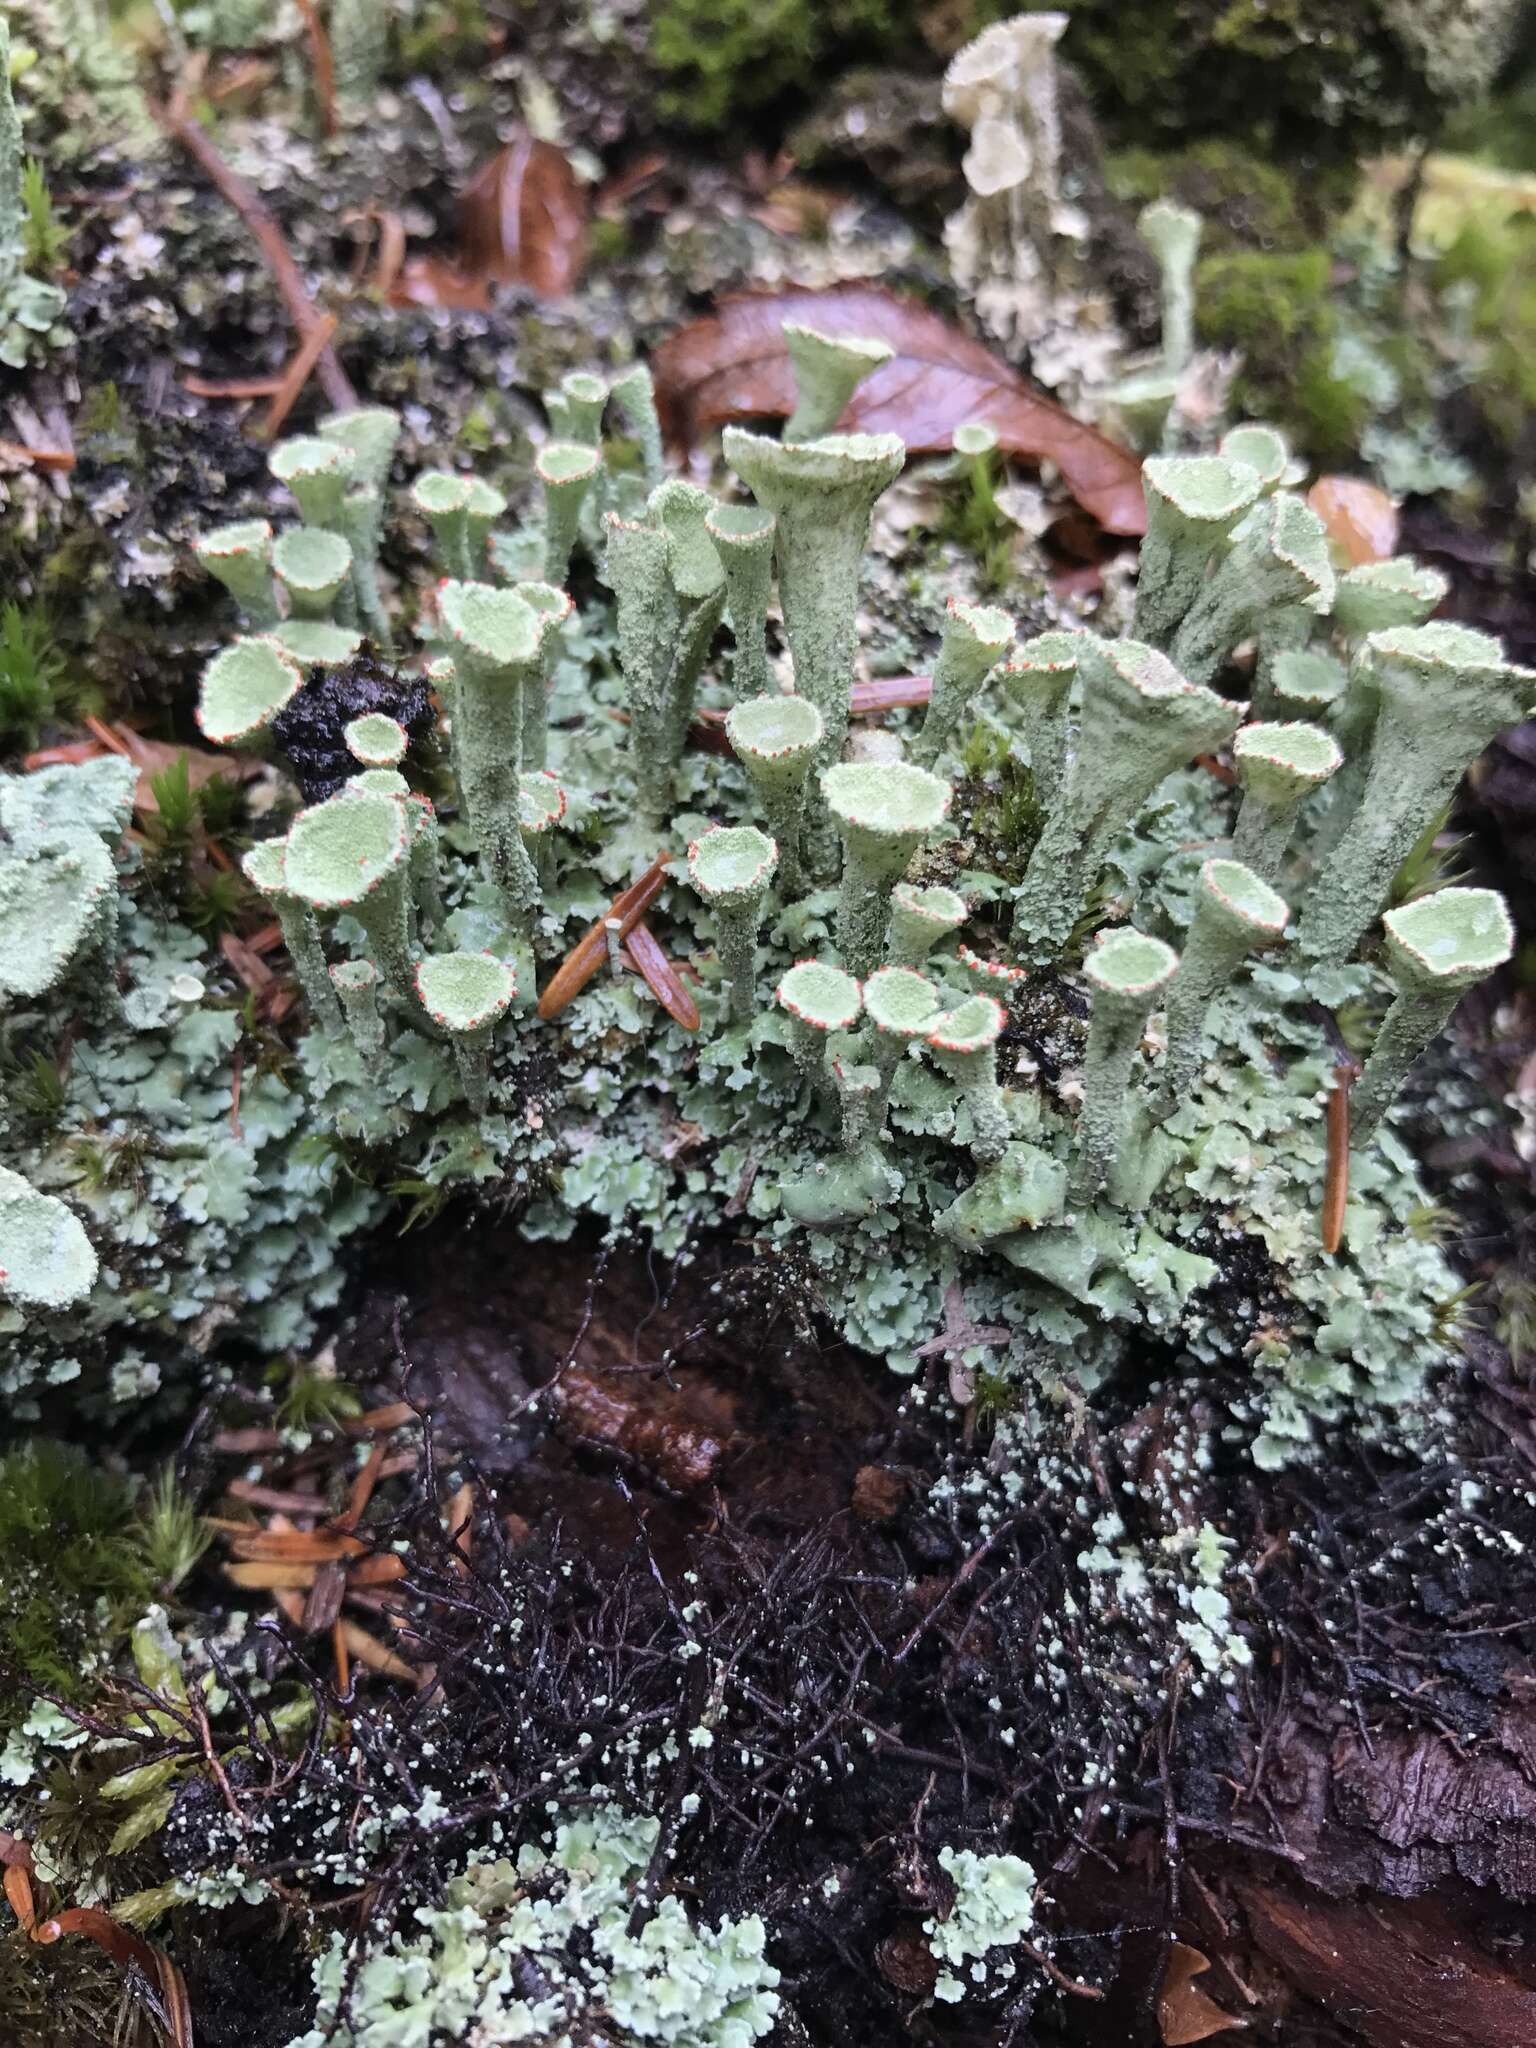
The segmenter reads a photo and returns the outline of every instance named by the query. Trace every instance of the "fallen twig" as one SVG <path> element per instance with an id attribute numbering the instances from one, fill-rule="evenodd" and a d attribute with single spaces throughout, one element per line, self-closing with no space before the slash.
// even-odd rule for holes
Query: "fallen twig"
<path id="1" fill-rule="evenodd" d="M 306 340 L 323 318 L 310 297 L 301 274 L 277 224 L 252 187 L 229 167 L 198 123 L 175 104 L 152 109 L 160 126 L 188 152 L 223 196 L 236 209 L 259 246 L 301 338 Z M 328 342 L 322 346 L 315 368 L 331 406 L 344 410 L 354 409 L 359 401 L 334 349 Z"/>

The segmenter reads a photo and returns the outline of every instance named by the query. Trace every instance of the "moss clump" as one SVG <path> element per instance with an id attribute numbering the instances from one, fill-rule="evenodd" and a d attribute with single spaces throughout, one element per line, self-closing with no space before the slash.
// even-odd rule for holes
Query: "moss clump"
<path id="1" fill-rule="evenodd" d="M 1211 347 L 1240 350 L 1245 360 L 1234 388 L 1243 411 L 1280 420 L 1305 454 L 1320 463 L 1348 460 L 1370 415 L 1369 399 L 1333 367 L 1339 320 L 1332 299 L 1332 258 L 1327 248 L 1319 245 L 1290 252 L 1234 251 L 1206 258 L 1197 271 L 1196 318 L 1200 341 Z"/>
<path id="2" fill-rule="evenodd" d="M 663 0 L 651 15 L 651 60 L 666 79 L 657 107 L 664 118 L 701 131 L 721 130 L 742 117 L 817 90 L 826 79 L 856 62 L 908 61 L 927 43 L 937 60 L 1010 11 L 1004 0 L 967 0 L 944 11 L 941 28 L 932 9 L 908 0 Z"/>
<path id="3" fill-rule="evenodd" d="M 1061 48 L 1063 56 L 1078 70 L 1110 132 L 1129 141 L 1235 135 L 1263 153 L 1298 164 L 1352 164 L 1392 141 L 1437 131 L 1450 107 L 1484 89 L 1487 55 L 1496 50 L 1513 9 L 1501 0 L 1483 0 L 1484 33 L 1461 65 L 1442 62 L 1443 38 L 1427 45 L 1412 33 L 1412 12 L 1395 0 L 1360 0 L 1345 9 L 1328 0 L 1079 0 L 1061 0 L 1070 20 Z"/>
<path id="4" fill-rule="evenodd" d="M 1434 266 L 1434 284 L 1442 295 L 1452 294 L 1462 303 L 1462 315 L 1481 352 L 1470 395 L 1496 437 L 1507 446 L 1518 445 L 1536 401 L 1536 220 L 1524 215 L 1500 222 L 1479 219 L 1470 216 Z"/>
<path id="5" fill-rule="evenodd" d="M 1167 150 L 1137 145 L 1113 152 L 1106 158 L 1106 179 L 1114 196 L 1138 208 L 1165 198 L 1191 208 L 1202 217 L 1202 246 L 1212 254 L 1243 248 L 1282 252 L 1305 248 L 1344 207 L 1355 177 L 1352 165 L 1323 177 L 1299 175 L 1295 168 L 1269 161 L 1239 139 L 1209 136 L 1186 147 Z"/>
<path id="6" fill-rule="evenodd" d="M 10 1717 L 35 1686 L 73 1698 L 80 1694 L 114 1615 L 151 1598 L 151 1570 L 134 1541 L 132 1489 L 77 1452 L 49 1441 L 36 1441 L 0 1458 L 0 1717 Z"/>

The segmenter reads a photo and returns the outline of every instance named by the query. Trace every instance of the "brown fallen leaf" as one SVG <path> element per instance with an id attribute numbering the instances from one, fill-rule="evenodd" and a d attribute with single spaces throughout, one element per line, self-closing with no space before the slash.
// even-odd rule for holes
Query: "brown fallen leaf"
<path id="1" fill-rule="evenodd" d="M 458 247 L 451 258 L 435 253 L 406 261 L 389 295 L 393 304 L 434 304 L 469 310 L 486 309 L 491 283 L 521 284 L 545 299 L 570 294 L 582 274 L 588 253 L 589 198 L 562 149 L 522 131 L 474 174 L 459 200 Z"/>
<path id="2" fill-rule="evenodd" d="M 1003 451 L 1028 459 L 1053 461 L 1077 502 L 1113 534 L 1140 535 L 1146 523 L 1138 457 L 1045 398 L 976 340 L 925 307 L 874 284 L 852 283 L 819 291 L 798 288 L 728 297 L 708 316 L 671 335 L 656 352 L 652 365 L 664 427 L 672 443 L 688 447 L 710 428 L 736 421 L 788 415 L 794 403 L 794 382 L 781 332 L 784 320 L 801 321 L 828 333 L 882 339 L 894 349 L 893 359 L 861 383 L 838 425 L 848 431 L 899 433 L 913 454 L 948 452 L 957 425 L 982 421 L 994 428 Z"/>
<path id="3" fill-rule="evenodd" d="M 1396 551 L 1399 528 L 1399 510 L 1393 499 L 1381 488 L 1361 478 L 1331 474 L 1320 477 L 1307 493 L 1307 502 L 1322 521 L 1335 548 L 1351 567 L 1387 558 Z"/>
<path id="4" fill-rule="evenodd" d="M 1247 2022 L 1226 2012 L 1192 1981 L 1210 1968 L 1209 1959 L 1199 1950 L 1175 1940 L 1171 1945 L 1158 1998 L 1158 2018 L 1163 2048 L 1186 2048 L 1220 2033 L 1246 2028 Z"/>

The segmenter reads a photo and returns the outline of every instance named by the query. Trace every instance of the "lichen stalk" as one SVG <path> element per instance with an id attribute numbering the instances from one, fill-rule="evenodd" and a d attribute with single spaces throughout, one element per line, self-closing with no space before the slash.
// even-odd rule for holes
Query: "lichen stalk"
<path id="1" fill-rule="evenodd" d="M 955 732 L 1013 637 L 1013 621 L 1000 609 L 965 604 L 952 597 L 948 601 L 940 650 L 933 671 L 930 701 L 922 725 L 912 747 L 912 758 L 922 765 L 931 766 Z"/>
<path id="2" fill-rule="evenodd" d="M 1086 958 L 1084 970 L 1094 992 L 1083 1074 L 1083 1099 L 1068 1186 L 1069 1200 L 1080 1206 L 1090 1203 L 1103 1185 L 1120 1152 L 1128 1120 L 1131 1072 L 1148 1018 L 1179 964 L 1177 955 L 1165 943 L 1126 927 L 1102 935 Z"/>
<path id="3" fill-rule="evenodd" d="M 935 1021 L 925 1040 L 934 1063 L 956 1087 L 968 1113 L 971 1130 L 970 1153 L 981 1168 L 1004 1157 L 1011 1135 L 1004 1097 L 996 1077 L 996 1045 L 1006 1023 L 1007 1012 L 994 997 L 978 994 Z"/>
<path id="4" fill-rule="evenodd" d="M 1167 1048 L 1159 1111 L 1166 1116 L 1186 1099 L 1199 1071 L 1207 1018 L 1214 1000 L 1230 983 L 1248 953 L 1280 941 L 1289 918 L 1289 906 L 1257 873 L 1235 860 L 1214 859 L 1202 867 L 1199 890 L 1178 970 L 1169 990 L 1167 1006 Z"/>

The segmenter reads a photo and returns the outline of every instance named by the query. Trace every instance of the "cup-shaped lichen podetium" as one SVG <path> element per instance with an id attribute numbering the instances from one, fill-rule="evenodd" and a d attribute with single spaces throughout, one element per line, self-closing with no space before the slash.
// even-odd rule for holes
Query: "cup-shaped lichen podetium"
<path id="1" fill-rule="evenodd" d="M 924 1037 L 934 1063 L 956 1087 L 968 1112 L 971 1135 L 968 1147 L 977 1166 L 984 1166 L 1001 1158 L 1007 1149 L 1010 1133 L 1005 1103 L 996 1078 L 996 1046 L 1008 1019 L 1005 1007 L 992 996 L 975 995 L 933 1021 Z"/>
<path id="2" fill-rule="evenodd" d="M 468 534 L 468 511 L 470 496 L 470 480 L 467 476 L 443 471 L 426 471 L 416 478 L 410 493 L 413 506 L 427 520 L 433 535 L 440 573 L 453 578 L 467 580 L 473 576 Z"/>
<path id="3" fill-rule="evenodd" d="M 1226 460 L 1244 463 L 1259 476 L 1261 492 L 1273 491 L 1283 482 L 1291 460 L 1290 451 L 1282 435 L 1271 426 L 1255 423 L 1243 423 L 1229 430 L 1219 443 L 1218 454 Z"/>
<path id="4" fill-rule="evenodd" d="M 818 758 L 823 766 L 838 760 L 848 724 L 861 568 L 874 500 L 901 472 L 906 448 L 897 435 L 830 435 L 810 444 L 782 443 L 736 428 L 726 428 L 723 440 L 726 461 L 777 519 L 775 550 L 781 603 L 798 693 L 811 699 L 823 716 L 825 731 Z"/>
<path id="5" fill-rule="evenodd" d="M 1351 1099 L 1350 1142 L 1361 1145 L 1372 1137 L 1417 1059 L 1448 1022 L 1463 992 L 1483 979 L 1511 957 L 1515 935 L 1504 899 L 1497 892 L 1479 888 L 1449 887 L 1385 914 L 1385 960 L 1397 991 Z"/>
<path id="6" fill-rule="evenodd" d="M 63 1201 L 34 1187 L 18 1173 L 0 1166 L 0 1302 L 9 1302 L 22 1310 L 59 1311 L 83 1299 L 95 1283 L 99 1269 L 97 1256 L 79 1219 Z"/>
<path id="7" fill-rule="evenodd" d="M 341 1004 L 349 1033 L 367 1069 L 376 1073 L 382 1064 L 386 1038 L 384 1022 L 378 1006 L 379 973 L 370 960 L 352 959 L 333 965 L 329 971 L 330 983 Z"/>
<path id="8" fill-rule="evenodd" d="M 715 913 L 720 958 L 728 986 L 730 1015 L 737 1023 L 749 1020 L 755 1010 L 755 960 L 757 936 L 766 897 L 779 857 L 774 840 L 754 827 L 716 827 L 688 846 L 689 875 L 695 889 Z"/>
<path id="9" fill-rule="evenodd" d="M 1135 640 L 1105 642 L 1085 634 L 1077 636 L 1084 685 L 1076 746 L 1059 799 L 1031 856 L 1016 902 L 1014 926 L 1021 950 L 1030 962 L 1052 958 L 1068 940 L 1101 865 L 1116 840 L 1165 776 L 1197 755 L 1224 745 L 1239 724 L 1240 708 L 1201 686 L 1189 684 L 1161 653 Z"/>
<path id="10" fill-rule="evenodd" d="M 574 612 L 574 602 L 567 591 L 545 582 L 528 581 L 517 584 L 517 595 L 539 615 L 541 630 L 538 683 L 525 687 L 522 728 L 522 771 L 543 771 L 547 762 L 549 692 L 561 652 L 563 629 Z"/>
<path id="11" fill-rule="evenodd" d="M 271 839 L 256 843 L 243 857 L 241 865 L 244 878 L 274 906 L 285 946 L 316 1021 L 335 1031 L 342 1027 L 342 1014 L 328 971 L 318 923 L 313 909 L 287 887 L 285 880 L 285 849 L 283 840 Z"/>
<path id="12" fill-rule="evenodd" d="M 289 831 L 284 850 L 283 887 L 315 911 L 348 911 L 363 927 L 373 959 L 389 986 L 409 1004 L 415 995 L 408 939 L 408 859 L 410 835 L 406 801 L 396 796 L 348 789 L 298 814 Z"/>
<path id="13" fill-rule="evenodd" d="M 945 939 L 965 923 L 969 913 L 962 897 L 943 885 L 919 885 L 899 881 L 892 892 L 889 905 L 886 944 L 887 963 L 893 966 L 918 966 Z"/>
<path id="14" fill-rule="evenodd" d="M 771 689 L 765 633 L 776 526 L 774 516 L 759 505 L 718 504 L 708 513 L 705 524 L 725 577 L 729 618 L 735 645 L 733 684 L 739 701 Z"/>
<path id="15" fill-rule="evenodd" d="M 1342 763 L 1342 752 L 1332 736 L 1317 726 L 1300 722 L 1257 723 L 1241 727 L 1233 743 L 1232 758 L 1243 793 L 1232 843 L 1233 856 L 1267 881 L 1273 881 L 1283 862 L 1304 798 L 1334 775 Z"/>
<path id="16" fill-rule="evenodd" d="M 1209 562 L 1223 538 L 1259 495 L 1262 480 L 1248 464 L 1217 457 L 1164 457 L 1147 460 L 1142 471 L 1148 523 L 1141 550 L 1132 632 L 1139 640 L 1158 647 L 1166 645 L 1201 592 Z"/>
<path id="17" fill-rule="evenodd" d="M 1339 960 L 1349 953 L 1388 897 L 1394 876 L 1426 826 L 1449 801 L 1465 768 L 1498 733 L 1527 715 L 1536 683 L 1533 672 L 1507 664 L 1495 639 L 1466 628 L 1437 622 L 1422 626 L 1387 629 L 1369 636 L 1361 659 L 1369 664 L 1377 700 L 1365 784 L 1359 805 L 1330 856 L 1303 909 L 1297 940 L 1304 953 L 1315 960 Z"/>
<path id="18" fill-rule="evenodd" d="M 272 474 L 288 488 L 306 525 L 341 532 L 343 498 L 354 467 L 354 457 L 344 445 L 330 437 L 302 436 L 280 441 L 272 449 L 267 462 Z"/>
<path id="19" fill-rule="evenodd" d="M 238 640 L 211 659 L 202 672 L 195 716 L 200 730 L 211 743 L 253 750 L 303 684 L 303 671 L 297 663 L 271 635 Z"/>
<path id="20" fill-rule="evenodd" d="M 1008 647 L 1014 635 L 1014 621 L 1000 609 L 966 604 L 952 597 L 948 600 L 940 650 L 934 667 L 930 700 L 921 729 L 913 744 L 913 759 L 931 766 L 966 715 L 987 678 Z"/>
<path id="21" fill-rule="evenodd" d="M 1332 614 L 1333 625 L 1348 638 L 1357 639 L 1374 632 L 1426 623 L 1448 592 L 1446 577 L 1404 555 L 1359 565 L 1338 578 Z"/>
<path id="22" fill-rule="evenodd" d="M 1285 900 L 1249 867 L 1238 861 L 1218 858 L 1205 862 L 1179 969 L 1169 992 L 1167 1008 L 1167 1049 L 1161 1107 L 1168 1114 L 1186 1097 L 1199 1069 L 1207 1018 L 1213 1001 L 1232 979 L 1247 954 L 1280 941 L 1291 913 Z"/>
<path id="23" fill-rule="evenodd" d="M 879 1076 L 879 1092 L 870 1114 L 870 1131 L 876 1136 L 884 1122 L 886 1107 L 895 1073 L 909 1046 L 926 1038 L 934 1026 L 940 1006 L 939 990 L 924 976 L 911 967 L 886 966 L 871 974 L 864 986 L 864 1010 L 870 1027 L 871 1061 Z"/>
<path id="24" fill-rule="evenodd" d="M 648 487 L 654 488 L 663 480 L 665 468 L 663 441 L 652 375 L 647 365 L 638 363 L 613 381 L 609 395 L 620 412 L 626 428 L 639 446 L 643 474 Z"/>
<path id="25" fill-rule="evenodd" d="M 1270 700 L 1277 719 L 1316 721 L 1331 717 L 1342 702 L 1348 687 L 1348 672 L 1337 658 L 1317 648 L 1289 648 L 1277 654 L 1270 671 Z"/>
<path id="26" fill-rule="evenodd" d="M 377 647 L 388 653 L 391 643 L 389 623 L 378 584 L 378 558 L 383 522 L 383 494 L 402 424 L 398 415 L 384 408 L 359 408 L 353 411 L 329 416 L 319 423 L 318 436 L 342 448 L 350 464 L 350 484 L 340 505 L 339 527 L 353 548 L 353 589 L 359 613 Z"/>
<path id="27" fill-rule="evenodd" d="M 1028 748 L 1036 802 L 1047 816 L 1058 801 L 1066 769 L 1072 688 L 1078 670 L 1081 635 L 1067 631 L 1050 631 L 1022 643 L 1011 660 L 997 671 L 997 681 L 1023 714 L 1025 740 Z"/>
<path id="28" fill-rule="evenodd" d="M 564 583 L 579 530 L 582 507 L 603 464 L 599 449 L 579 442 L 547 442 L 540 450 L 534 467 L 543 489 L 545 515 L 543 573 L 548 584 L 558 586 Z"/>
<path id="29" fill-rule="evenodd" d="M 860 382 L 892 359 L 892 347 L 882 340 L 829 334 L 802 323 L 784 321 L 781 329 L 793 370 L 797 396 L 796 405 L 784 428 L 784 441 L 804 443 L 831 433 Z"/>
<path id="30" fill-rule="evenodd" d="M 489 1094 L 489 1052 L 494 1026 L 510 1007 L 516 993 L 515 969 L 489 952 L 455 952 L 425 956 L 416 967 L 416 994 L 431 1020 L 450 1038 L 470 1113 L 477 1117 L 485 1113 Z"/>
<path id="31" fill-rule="evenodd" d="M 941 778 L 911 764 L 839 763 L 822 773 L 825 800 L 843 844 L 843 867 L 836 924 L 838 948 L 849 971 L 862 976 L 878 964 L 884 944 L 891 891 L 920 845 L 942 822 L 950 808 L 951 786 Z"/>
<path id="32" fill-rule="evenodd" d="M 540 901 L 539 882 L 521 836 L 522 739 L 527 691 L 543 691 L 542 649 L 547 620 L 514 591 L 477 583 L 448 583 L 442 591 L 439 610 L 455 651 L 456 758 L 465 806 L 488 872 L 515 918 L 526 929 Z"/>
<path id="33" fill-rule="evenodd" d="M 331 669 L 341 667 L 354 658 L 362 647 L 363 637 L 359 632 L 324 619 L 290 618 L 274 629 L 270 637 L 303 668 Z"/>
<path id="34" fill-rule="evenodd" d="M 276 600 L 271 567 L 273 530 L 266 520 L 255 519 L 218 526 L 199 537 L 193 547 L 199 561 L 229 591 L 252 627 L 262 629 L 275 624 L 280 616 Z"/>
<path id="35" fill-rule="evenodd" d="M 850 974 L 832 964 L 808 959 L 794 964 L 781 979 L 774 998 L 790 1019 L 790 1048 L 801 1074 L 818 1092 L 827 1085 L 826 1060 L 828 1040 L 833 1033 L 850 1030 L 859 1015 L 862 1002 L 861 984 Z"/>
<path id="36" fill-rule="evenodd" d="M 343 591 L 351 588 L 352 552 L 349 543 L 336 532 L 303 526 L 284 531 L 273 547 L 273 567 L 288 596 L 291 614 L 296 619 L 329 620 Z"/>
<path id="37" fill-rule="evenodd" d="M 780 849 L 779 887 L 785 898 L 793 897 L 801 887 L 800 839 L 810 767 L 823 733 L 823 721 L 815 706 L 806 698 L 771 694 L 745 700 L 732 707 L 725 724 L 727 738 L 754 785 L 767 824 Z"/>
<path id="38" fill-rule="evenodd" d="M 557 389 L 544 394 L 546 410 L 561 439 L 595 448 L 599 445 L 603 415 L 609 395 L 609 387 L 601 378 L 589 372 L 568 372 Z"/>
<path id="39" fill-rule="evenodd" d="M 409 737 L 405 727 L 398 721 L 384 713 L 374 712 L 353 719 L 345 726 L 343 737 L 352 756 L 366 769 L 394 768 L 403 760 L 408 749 Z"/>
<path id="40" fill-rule="evenodd" d="M 1171 655 L 1176 666 L 1192 682 L 1207 682 L 1234 647 L 1268 619 L 1298 606 L 1319 614 L 1331 606 L 1336 586 L 1325 529 L 1320 518 L 1304 500 L 1292 493 L 1277 492 L 1256 504 L 1233 530 L 1224 555 L 1183 618 L 1172 642 Z"/>
<path id="41" fill-rule="evenodd" d="M 1165 943 L 1126 926 L 1101 935 L 1085 959 L 1084 972 L 1092 991 L 1092 1009 L 1084 1067 L 1082 1104 L 1069 1183 L 1069 1199 L 1080 1205 L 1090 1202 L 1102 1186 L 1120 1150 L 1128 1117 L 1131 1070 L 1147 1019 L 1178 968 L 1178 955 Z"/>

